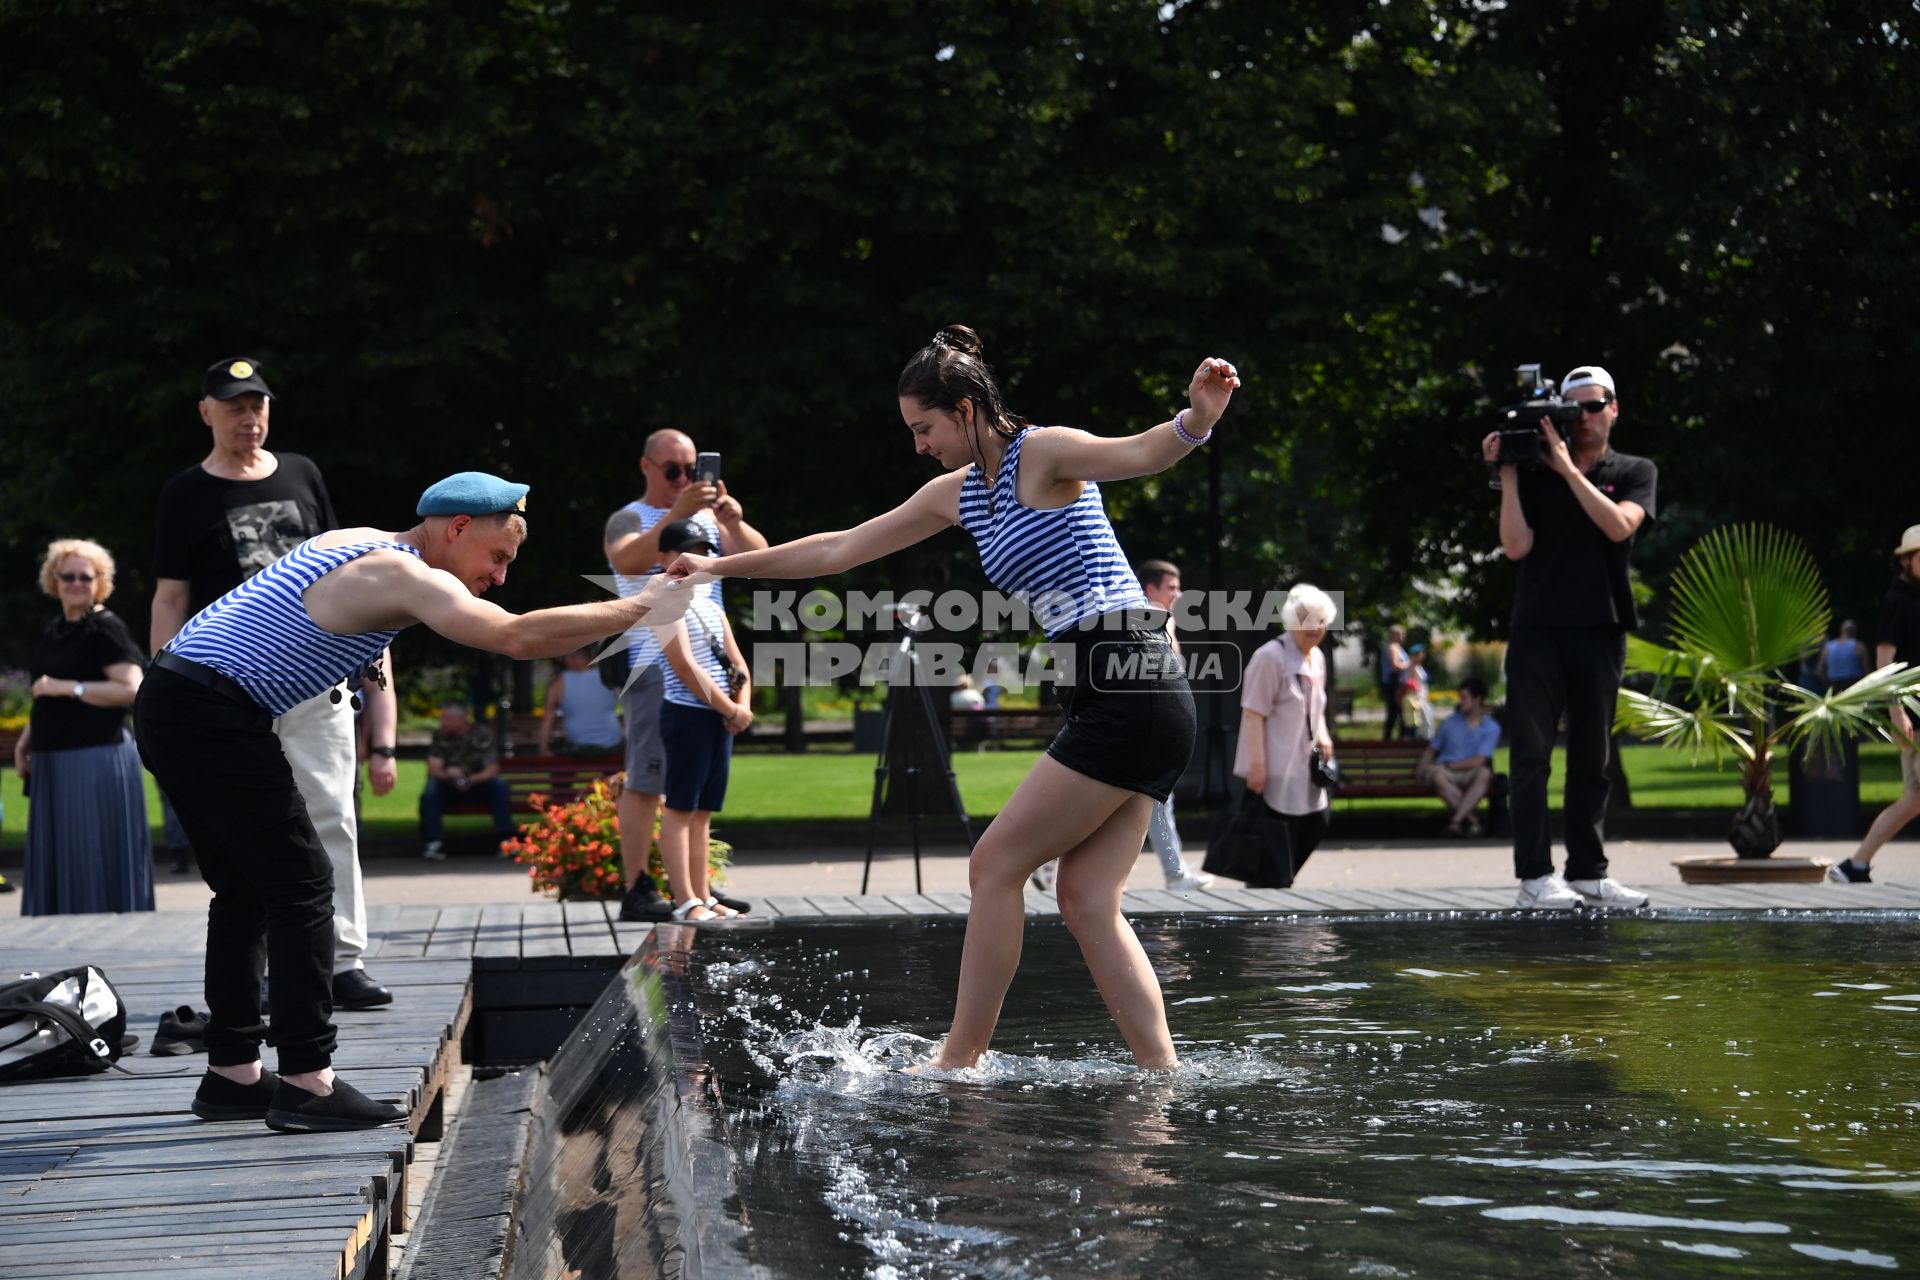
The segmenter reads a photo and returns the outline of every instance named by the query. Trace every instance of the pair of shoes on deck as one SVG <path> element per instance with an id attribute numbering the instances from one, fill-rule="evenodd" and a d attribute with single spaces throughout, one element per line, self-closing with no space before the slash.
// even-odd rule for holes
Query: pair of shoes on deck
<path id="1" fill-rule="evenodd" d="M 370 1099 L 346 1082 L 336 1078 L 330 1095 L 316 1095 L 280 1079 L 274 1072 L 263 1069 L 260 1081 L 244 1086 L 210 1071 L 204 1075 L 191 1107 L 195 1115 L 208 1120 L 264 1120 L 268 1127 L 281 1132 L 333 1132 L 365 1129 L 405 1120 L 407 1113 L 396 1107 Z"/>
<path id="2" fill-rule="evenodd" d="M 1582 908 L 1608 910 L 1634 910 L 1647 905 L 1648 895 L 1611 878 L 1567 881 L 1558 873 L 1522 880 L 1515 906 L 1522 910 L 1572 910 Z"/>

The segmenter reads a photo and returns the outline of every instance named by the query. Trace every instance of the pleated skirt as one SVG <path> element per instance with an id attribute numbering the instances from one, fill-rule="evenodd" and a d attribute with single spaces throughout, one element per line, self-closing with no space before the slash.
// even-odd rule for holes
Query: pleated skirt
<path id="1" fill-rule="evenodd" d="M 130 734 L 124 731 L 119 742 L 100 746 L 32 753 L 21 910 L 23 915 L 154 911 L 153 864 L 142 767 Z"/>

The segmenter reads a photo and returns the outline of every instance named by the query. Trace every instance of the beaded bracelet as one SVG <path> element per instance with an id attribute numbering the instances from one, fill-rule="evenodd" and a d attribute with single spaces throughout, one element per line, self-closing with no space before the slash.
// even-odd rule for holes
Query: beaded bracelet
<path id="1" fill-rule="evenodd" d="M 1184 419 L 1190 410 L 1182 409 L 1177 413 L 1173 423 L 1176 434 L 1181 440 L 1190 446 L 1196 446 L 1204 445 L 1211 437 L 1214 431 L 1210 428 L 1205 435 L 1196 437 L 1188 433 L 1184 428 Z"/>

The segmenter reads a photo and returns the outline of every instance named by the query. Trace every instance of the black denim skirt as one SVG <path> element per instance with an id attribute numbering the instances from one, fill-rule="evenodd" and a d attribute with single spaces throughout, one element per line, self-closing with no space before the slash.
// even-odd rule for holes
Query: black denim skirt
<path id="1" fill-rule="evenodd" d="M 1106 617 L 1052 639 L 1058 667 L 1072 678 L 1058 686 L 1065 719 L 1047 753 L 1059 763 L 1092 779 L 1164 801 L 1188 766 L 1196 738 L 1195 704 L 1179 660 L 1162 630 L 1136 626 L 1110 626 Z"/>

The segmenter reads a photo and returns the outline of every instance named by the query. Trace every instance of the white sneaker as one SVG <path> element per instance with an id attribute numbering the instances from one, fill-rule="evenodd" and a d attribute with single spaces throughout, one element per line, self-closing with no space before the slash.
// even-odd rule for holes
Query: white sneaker
<path id="1" fill-rule="evenodd" d="M 1057 868 L 1057 860 L 1050 860 L 1032 873 L 1030 880 L 1032 887 L 1041 892 L 1048 892 L 1053 889 Z"/>
<path id="2" fill-rule="evenodd" d="M 1515 906 L 1518 910 L 1572 910 L 1582 905 L 1583 900 L 1558 873 L 1551 873 L 1545 876 L 1522 880 Z"/>
<path id="3" fill-rule="evenodd" d="M 422 853 L 422 857 L 427 860 L 442 861 L 446 859 L 442 840 L 433 840 L 427 842 Z"/>
<path id="4" fill-rule="evenodd" d="M 1168 892 L 1184 893 L 1202 890 L 1210 886 L 1214 881 L 1213 877 L 1204 873 L 1195 873 L 1189 868 L 1184 868 L 1180 874 L 1166 876 L 1166 888 Z"/>
<path id="5" fill-rule="evenodd" d="M 1599 879 L 1566 881 L 1566 886 L 1579 895 L 1589 907 L 1603 909 L 1633 910 L 1645 906 L 1649 900 L 1647 894 L 1627 886 L 1610 877 Z"/>

